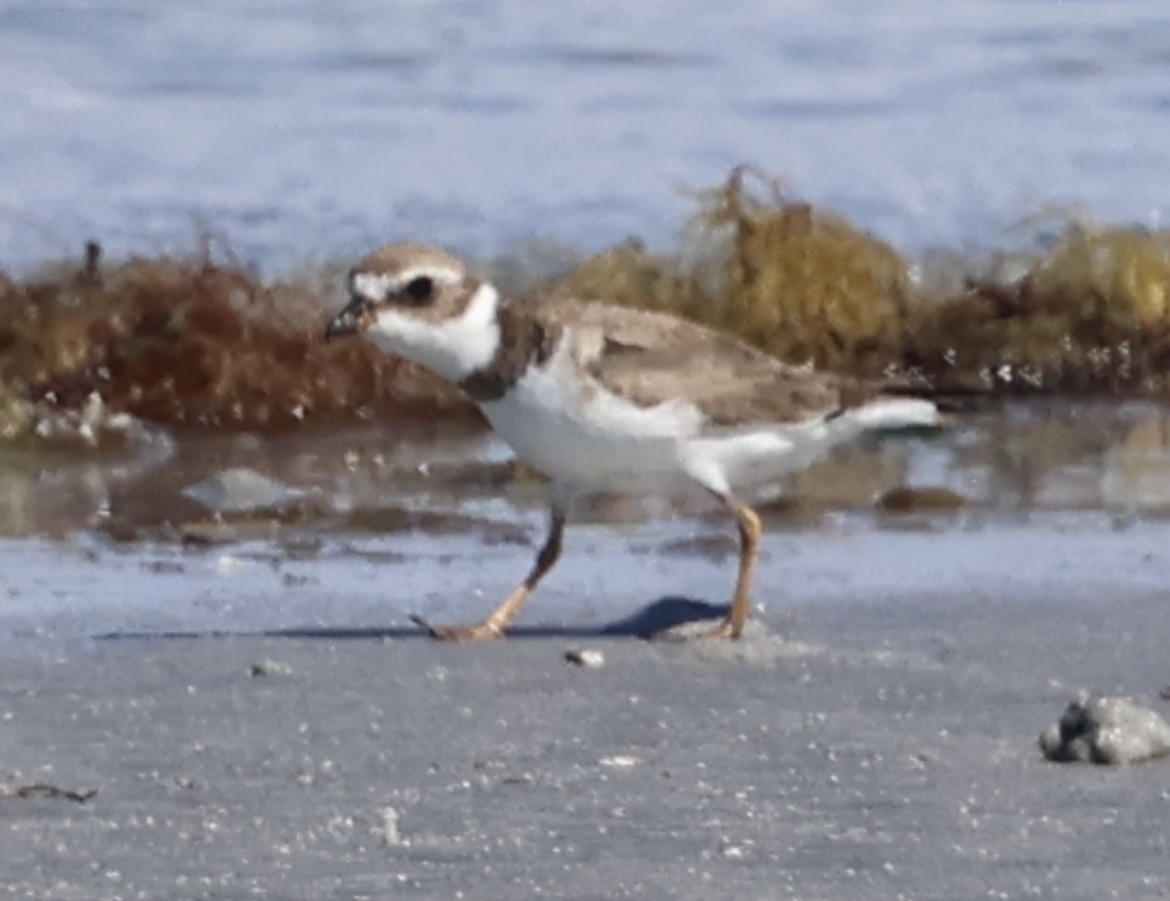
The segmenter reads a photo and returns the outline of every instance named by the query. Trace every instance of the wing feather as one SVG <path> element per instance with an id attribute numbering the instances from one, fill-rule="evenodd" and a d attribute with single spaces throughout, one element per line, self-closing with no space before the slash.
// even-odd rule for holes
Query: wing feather
<path id="1" fill-rule="evenodd" d="M 766 423 L 796 423 L 829 418 L 878 394 L 867 384 L 783 363 L 731 336 L 672 315 L 596 303 L 552 301 L 541 306 L 540 315 L 547 327 L 561 331 L 572 343 L 577 361 L 603 388 L 647 408 L 682 397 L 697 405 L 713 427 Z"/>

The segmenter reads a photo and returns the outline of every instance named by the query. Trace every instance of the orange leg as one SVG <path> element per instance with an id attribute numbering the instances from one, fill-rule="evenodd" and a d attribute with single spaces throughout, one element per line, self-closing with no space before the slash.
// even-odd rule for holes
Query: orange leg
<path id="1" fill-rule="evenodd" d="M 724 620 L 711 631 L 710 636 L 737 639 L 741 637 L 750 612 L 752 585 L 762 527 L 758 514 L 750 507 L 730 495 L 720 495 L 721 499 L 736 517 L 740 536 L 741 545 L 737 579 L 731 606 Z"/>
<path id="2" fill-rule="evenodd" d="M 428 631 L 433 639 L 448 641 L 462 641 L 499 638 L 503 638 L 508 625 L 521 609 L 541 580 L 553 567 L 561 554 L 565 517 L 564 510 L 555 504 L 551 513 L 549 530 L 544 543 L 538 553 L 531 571 L 521 584 L 484 620 L 476 624 L 444 626 L 432 624 L 420 616 L 412 615 L 411 620 Z"/>

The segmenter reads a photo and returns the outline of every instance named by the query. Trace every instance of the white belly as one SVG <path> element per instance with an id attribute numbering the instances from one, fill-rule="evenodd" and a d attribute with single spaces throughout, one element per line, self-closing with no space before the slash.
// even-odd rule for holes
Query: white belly
<path id="1" fill-rule="evenodd" d="M 765 424 L 702 434 L 703 413 L 681 398 L 646 409 L 608 392 L 590 380 L 580 380 L 567 357 L 559 354 L 547 367 L 530 369 L 500 400 L 481 404 L 481 408 L 497 433 L 510 444 L 520 458 L 559 483 L 579 489 L 641 494 L 678 492 L 702 486 L 717 493 L 761 487 L 811 463 L 834 444 L 852 439 L 867 429 L 936 423 L 938 413 L 929 402 L 908 399 L 880 400 L 832 419 L 782 425 Z"/>
<path id="2" fill-rule="evenodd" d="M 513 447 L 518 457 L 556 481 L 582 488 L 640 493 L 674 490 L 688 483 L 679 452 L 688 438 L 697 434 L 702 418 L 698 410 L 686 402 L 674 401 L 651 408 L 643 408 L 568 376 L 567 367 L 554 365 L 542 370 L 532 369 L 500 400 L 481 404 L 481 408 L 496 432 Z"/>

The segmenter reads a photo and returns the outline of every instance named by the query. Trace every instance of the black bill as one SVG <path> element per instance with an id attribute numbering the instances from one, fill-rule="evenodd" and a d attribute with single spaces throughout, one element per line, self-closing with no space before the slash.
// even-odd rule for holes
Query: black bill
<path id="1" fill-rule="evenodd" d="M 330 339 L 355 334 L 363 330 L 372 319 L 370 305 L 366 298 L 354 297 L 343 309 L 328 322 L 325 332 L 325 338 Z"/>

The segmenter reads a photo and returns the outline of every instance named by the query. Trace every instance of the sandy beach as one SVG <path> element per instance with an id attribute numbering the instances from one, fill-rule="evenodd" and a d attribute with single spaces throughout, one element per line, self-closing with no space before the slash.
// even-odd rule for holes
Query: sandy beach
<path id="1" fill-rule="evenodd" d="M 83 803 L 41 791 L 0 798 L 7 896 L 35 898 L 775 898 L 1156 898 L 1170 894 L 1165 817 L 1170 805 L 1166 761 L 1116 769 L 1045 763 L 1036 736 L 1081 689 L 1122 693 L 1164 710 L 1166 524 L 1146 523 L 1119 530 L 1091 521 L 1075 528 L 957 532 L 790 533 L 769 538 L 760 582 L 766 608 L 753 635 L 741 643 L 652 644 L 632 636 L 631 614 L 675 609 L 724 591 L 725 573 L 711 561 L 629 552 L 621 535 L 587 527 L 581 545 L 509 642 L 447 647 L 422 639 L 404 619 L 409 603 L 395 572 L 491 592 L 504 586 L 502 564 L 523 559 L 523 548 L 469 545 L 440 567 L 417 561 L 382 566 L 380 584 L 367 579 L 375 564 L 342 559 L 249 567 L 246 553 L 218 588 L 206 585 L 224 566 L 220 551 L 186 555 L 185 567 L 159 567 L 166 548 L 105 555 L 24 543 L 2 620 L 12 649 L 0 665 L 0 776 L 6 784 L 98 793 Z M 134 603 L 83 605 L 107 590 L 96 575 L 132 566 L 156 573 L 140 582 L 169 608 L 166 622 L 134 613 Z M 52 582 L 58 605 L 38 626 L 12 612 Z M 605 664 L 593 670 L 564 662 L 574 647 L 601 650 Z M 1013 554 L 1026 551 L 1039 575 L 1020 580 Z M 606 555 L 625 580 L 597 576 L 598 557 Z M 478 601 L 471 596 L 441 613 L 471 613 Z M 375 588 L 383 595 L 381 619 L 370 616 Z M 315 567 L 316 579 L 298 584 L 291 574 Z M 663 584 L 686 590 L 660 599 Z M 668 523 L 645 540 L 672 534 Z"/>

